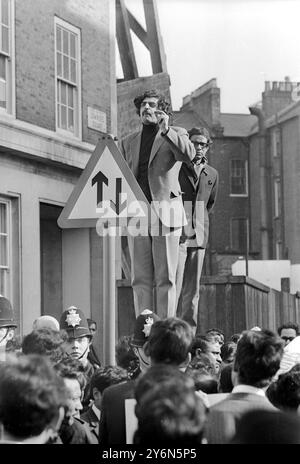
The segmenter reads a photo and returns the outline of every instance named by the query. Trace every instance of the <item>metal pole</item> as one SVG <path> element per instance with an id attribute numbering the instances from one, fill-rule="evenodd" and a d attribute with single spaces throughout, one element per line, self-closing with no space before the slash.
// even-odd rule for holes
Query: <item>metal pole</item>
<path id="1" fill-rule="evenodd" d="M 248 262 L 249 260 L 249 218 L 247 218 L 246 221 L 246 254 L 245 258 L 246 256 L 245 262 L 246 260 L 246 276 L 250 275 L 249 274 Z"/>
<path id="2" fill-rule="evenodd" d="M 109 225 L 106 228 L 106 232 L 103 238 L 103 301 L 104 341 L 104 361 L 105 365 L 115 365 L 115 323 L 116 319 L 115 300 L 115 239 L 116 228 Z"/>

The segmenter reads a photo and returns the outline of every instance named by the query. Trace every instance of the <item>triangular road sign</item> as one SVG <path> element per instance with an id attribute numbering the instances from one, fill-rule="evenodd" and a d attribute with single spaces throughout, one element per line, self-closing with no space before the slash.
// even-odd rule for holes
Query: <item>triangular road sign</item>
<path id="1" fill-rule="evenodd" d="M 101 218 L 105 220 L 110 219 L 133 217 L 142 218 L 148 216 L 150 206 L 134 175 L 127 164 L 114 142 L 110 137 L 99 141 L 86 167 L 82 173 L 67 202 L 57 221 L 60 228 L 73 228 L 96 227 L 97 221 Z"/>

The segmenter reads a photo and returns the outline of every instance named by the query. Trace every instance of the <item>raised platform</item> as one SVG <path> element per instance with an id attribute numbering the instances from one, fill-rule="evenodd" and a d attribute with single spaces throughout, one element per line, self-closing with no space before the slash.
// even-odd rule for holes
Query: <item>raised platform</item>
<path id="1" fill-rule="evenodd" d="M 200 297 L 198 319 L 198 331 L 203 332 L 210 328 L 219 327 L 228 339 L 233 333 L 237 333 L 255 326 L 266 328 L 276 331 L 283 322 L 292 321 L 300 323 L 300 301 L 299 294 L 293 295 L 287 292 L 274 290 L 246 276 L 210 276 L 201 278 Z M 135 319 L 132 290 L 129 279 L 117 280 L 118 299 L 118 336 L 131 334 Z"/>

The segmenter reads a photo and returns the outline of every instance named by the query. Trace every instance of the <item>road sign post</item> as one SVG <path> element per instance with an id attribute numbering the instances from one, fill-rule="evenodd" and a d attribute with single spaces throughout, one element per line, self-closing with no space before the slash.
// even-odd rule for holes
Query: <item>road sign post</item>
<path id="1" fill-rule="evenodd" d="M 86 167 L 82 173 L 63 210 L 58 220 L 58 225 L 62 228 L 96 228 L 98 235 L 103 236 L 103 299 L 102 303 L 103 323 L 103 363 L 115 365 L 116 313 L 116 271 L 115 267 L 116 249 L 116 238 L 119 234 L 121 229 L 117 223 L 131 219 L 150 218 L 149 210 L 150 206 L 134 176 L 111 137 L 104 137 L 98 143 Z"/>

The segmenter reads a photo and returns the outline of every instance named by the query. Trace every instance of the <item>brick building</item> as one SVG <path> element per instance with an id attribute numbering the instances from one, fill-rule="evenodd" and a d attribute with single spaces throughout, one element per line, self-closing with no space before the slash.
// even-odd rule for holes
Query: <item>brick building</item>
<path id="1" fill-rule="evenodd" d="M 210 130 L 214 142 L 209 153 L 209 163 L 218 170 L 220 179 L 218 196 L 216 204 L 211 216 L 209 245 L 207 251 L 204 273 L 210 275 L 231 273 L 231 264 L 241 255 L 245 255 L 247 248 L 247 232 L 250 210 L 250 191 L 248 175 L 249 163 L 249 143 L 248 136 L 252 127 L 256 121 L 256 117 L 249 114 L 238 114 L 220 113 L 220 90 L 215 79 L 212 79 L 184 98 L 183 103 L 179 111 L 174 112 L 173 118 L 174 124 L 189 129 L 194 126 L 203 125 Z"/>
<path id="2" fill-rule="evenodd" d="M 87 316 L 93 317 L 100 323 L 99 303 L 102 291 L 102 249 L 100 240 L 93 229 L 60 230 L 56 221 L 72 190 L 95 147 L 103 133 L 117 133 L 117 97 L 115 67 L 115 5 L 109 0 L 64 1 L 58 0 L 0 0 L 0 7 L 0 264 L 0 292 L 11 299 L 18 320 L 20 334 L 28 333 L 31 329 L 33 320 L 42 313 L 59 317 L 63 309 L 73 304 L 82 308 Z"/>

